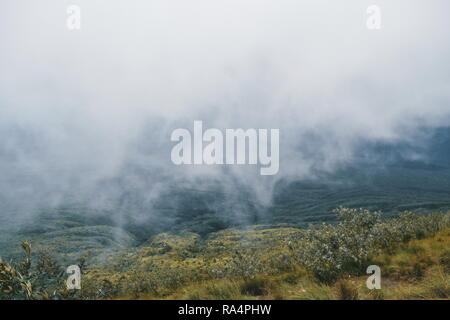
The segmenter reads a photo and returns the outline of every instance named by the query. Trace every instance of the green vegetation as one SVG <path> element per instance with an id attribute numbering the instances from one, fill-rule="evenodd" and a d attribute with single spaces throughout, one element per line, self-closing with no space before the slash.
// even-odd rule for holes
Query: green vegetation
<path id="1" fill-rule="evenodd" d="M 177 235 L 165 233 L 153 237 L 138 247 L 128 247 L 110 252 L 100 260 L 87 256 L 77 262 L 82 268 L 82 289 L 77 291 L 65 291 L 64 282 L 67 276 L 62 266 L 47 252 L 39 251 L 36 257 L 32 256 L 30 244 L 24 242 L 25 258 L 20 262 L 0 262 L 0 299 L 114 299 L 118 298 L 135 299 L 306 299 L 448 299 L 450 295 L 450 214 L 432 214 L 425 216 L 406 211 L 397 218 L 382 220 L 379 212 L 343 208 L 335 211 L 338 223 L 317 225 L 308 229 L 256 226 L 242 230 L 229 229 L 213 233 L 203 238 L 198 234 L 186 232 Z M 370 291 L 365 286 L 367 265 L 378 264 L 382 270 L 382 289 Z"/>
<path id="2" fill-rule="evenodd" d="M 450 210 L 450 203 L 448 196 L 450 189 L 450 170 L 444 169 L 422 168 L 417 164 L 413 167 L 386 167 L 382 168 L 370 167 L 342 169 L 329 175 L 322 174 L 315 180 L 309 181 L 279 182 L 275 189 L 274 202 L 270 210 L 270 220 L 279 223 L 288 223 L 308 227 L 308 223 L 318 223 L 332 221 L 336 218 L 329 213 L 335 208 L 341 206 L 351 208 L 357 208 L 362 207 L 372 211 L 381 210 L 385 217 L 395 217 L 404 211 L 412 211 L 422 214 L 427 214 L 433 212 L 446 212 Z"/>

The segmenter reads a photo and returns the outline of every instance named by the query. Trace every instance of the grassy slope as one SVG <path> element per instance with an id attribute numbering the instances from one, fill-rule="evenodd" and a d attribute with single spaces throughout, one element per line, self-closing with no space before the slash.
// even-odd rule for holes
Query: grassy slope
<path id="1" fill-rule="evenodd" d="M 341 223 L 335 226 L 331 225 L 309 230 L 280 226 L 276 228 L 259 225 L 250 227 L 244 230 L 230 229 L 212 233 L 205 237 L 192 233 L 175 234 L 161 233 L 136 247 L 126 241 L 116 243 L 116 249 L 103 254 L 103 262 L 91 258 L 87 265 L 83 264 L 82 290 L 75 293 L 78 298 L 87 299 L 117 298 L 170 299 L 450 299 L 450 214 L 422 216 L 409 214 L 404 218 L 386 221 L 374 220 L 376 214 L 365 211 L 342 209 L 340 214 Z M 75 241 L 68 247 L 81 243 L 102 254 L 101 246 L 112 247 L 102 242 L 117 238 L 110 228 L 69 226 L 64 232 L 54 230 L 48 233 L 54 235 L 53 239 L 35 239 L 37 243 L 50 249 L 52 254 L 60 250 L 68 254 L 66 241 Z M 356 258 L 361 264 L 356 270 L 348 264 L 336 278 L 327 285 L 318 281 L 316 267 L 329 265 L 334 266 L 345 264 L 342 255 Z M 382 290 L 369 291 L 365 286 L 366 276 L 363 271 L 370 264 L 380 265 L 382 272 Z M 54 279 L 55 274 L 33 273 L 33 287 L 36 294 L 48 284 L 53 293 L 55 281 L 41 283 L 41 278 Z M 368 251 L 376 255 L 357 255 L 360 250 L 366 250 L 367 240 L 374 236 L 380 241 Z M 332 248 L 333 254 L 323 252 L 324 248 Z M 35 256 L 31 263 L 36 266 L 37 261 Z M 314 245 L 319 234 L 319 246 Z M 330 254 L 331 260 L 322 260 Z M 377 248 L 389 248 L 373 252 Z M 65 271 L 66 263 L 60 266 Z M 345 239 L 342 243 L 335 241 Z"/>
<path id="2" fill-rule="evenodd" d="M 156 290 L 152 293 L 131 292 L 136 288 L 130 285 L 130 294 L 120 298 L 161 299 L 450 299 L 450 228 L 429 238 L 416 240 L 398 246 L 395 250 L 385 251 L 374 259 L 373 263 L 379 265 L 382 271 L 382 290 L 370 290 L 365 287 L 367 276 L 353 277 L 339 281 L 333 285 L 320 284 L 306 271 L 300 267 L 275 273 L 263 273 L 245 280 L 241 278 L 210 280 L 202 280 L 201 276 L 181 285 L 175 283 L 173 289 Z M 200 275 L 203 267 L 221 263 L 227 260 L 233 252 L 242 246 L 249 247 L 266 247 L 265 255 L 283 253 L 282 238 L 294 237 L 303 231 L 287 228 L 248 231 L 227 230 L 212 235 L 203 242 L 194 234 L 187 234 L 183 236 L 161 235 L 132 252 L 128 252 L 125 256 L 117 256 L 109 262 L 115 267 L 111 269 L 93 269 L 87 277 L 99 279 L 103 278 L 113 282 L 124 280 L 133 282 L 136 275 L 129 272 L 131 270 L 140 270 L 142 283 L 146 287 L 144 279 L 151 278 L 152 266 L 163 265 L 177 273 L 198 268 Z M 161 278 L 175 276 L 169 273 L 157 275 Z M 122 261 L 127 261 L 126 265 L 119 265 Z"/>
<path id="3" fill-rule="evenodd" d="M 445 268 L 440 260 L 443 254 L 450 249 L 450 228 L 428 239 L 415 240 L 401 246 L 393 253 L 385 253 L 377 257 L 374 262 L 382 268 L 382 289 L 373 291 L 366 288 L 367 277 L 353 277 L 330 286 L 318 283 L 314 280 L 302 269 L 273 276 L 263 275 L 250 281 L 239 280 L 233 281 L 210 281 L 193 283 L 163 298 L 174 299 L 346 299 L 350 298 L 361 299 L 450 299 L 450 278 L 448 260 Z M 152 296 L 147 296 L 146 298 L 159 298 Z"/>

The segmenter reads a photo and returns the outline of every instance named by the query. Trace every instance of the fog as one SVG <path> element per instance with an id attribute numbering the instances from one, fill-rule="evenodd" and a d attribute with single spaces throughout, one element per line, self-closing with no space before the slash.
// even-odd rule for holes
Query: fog
<path id="1" fill-rule="evenodd" d="M 273 184 L 280 179 L 300 179 L 311 176 L 315 170 L 331 171 L 354 160 L 361 145 L 371 142 L 396 143 L 419 143 L 421 129 L 447 126 L 450 118 L 450 19 L 450 2 L 442 0 L 311 1 L 227 0 L 156 1 L 94 0 L 50 1 L 2 0 L 0 6 L 0 190 L 3 207 L 0 216 L 19 211 L 16 217 L 27 217 L 37 208 L 62 205 L 68 200 L 98 207 L 107 207 L 124 194 L 138 193 L 149 207 L 160 194 L 175 185 L 206 190 L 212 181 L 231 191 L 236 183 L 246 187 L 264 205 L 270 203 Z M 275 176 L 261 176 L 255 166 L 175 166 L 170 160 L 170 134 L 176 127 L 192 130 L 193 120 L 200 120 L 209 128 L 280 128 L 280 172 Z M 382 29 L 368 30 L 366 8 L 376 3 L 382 11 Z M 68 30 L 66 9 L 71 3 L 81 7 L 81 30 Z"/>

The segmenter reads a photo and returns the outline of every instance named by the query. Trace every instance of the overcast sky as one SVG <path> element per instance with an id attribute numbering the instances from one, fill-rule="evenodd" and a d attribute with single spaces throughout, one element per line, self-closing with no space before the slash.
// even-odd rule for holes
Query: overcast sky
<path id="1" fill-rule="evenodd" d="M 352 159 L 355 146 L 362 141 L 405 141 L 414 138 L 418 128 L 448 125 L 450 113 L 450 2 L 443 0 L 339 0 L 278 0 L 180 0 L 158 1 L 93 0 L 49 1 L 1 0 L 0 6 L 0 174 L 4 178 L 0 188 L 10 190 L 11 194 L 33 194 L 37 191 L 19 178 L 25 175 L 40 185 L 43 190 L 67 190 L 72 183 L 90 184 L 105 176 L 112 176 L 129 160 L 148 168 L 168 164 L 172 144 L 169 139 L 171 130 L 181 126 L 191 128 L 193 120 L 203 120 L 206 127 L 229 128 L 279 128 L 281 143 L 280 176 L 303 176 L 308 173 L 319 155 L 324 159 L 322 164 L 325 169 L 332 169 L 335 165 Z M 69 31 L 66 26 L 68 4 L 77 4 L 81 9 L 81 31 Z M 366 8 L 376 3 L 382 11 L 382 30 L 368 30 Z M 312 148 L 309 142 L 310 136 L 320 137 Z M 179 174 L 190 174 L 189 168 L 177 169 Z"/>

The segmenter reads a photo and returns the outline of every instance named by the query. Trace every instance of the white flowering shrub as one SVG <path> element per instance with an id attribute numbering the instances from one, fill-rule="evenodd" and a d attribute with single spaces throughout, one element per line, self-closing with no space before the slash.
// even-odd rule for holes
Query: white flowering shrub
<path id="1" fill-rule="evenodd" d="M 373 228 L 380 222 L 381 213 L 377 212 L 371 212 L 367 210 L 345 209 L 340 209 L 336 211 L 340 222 L 336 225 L 324 225 L 320 228 L 311 230 L 307 233 L 305 238 L 306 244 L 301 262 L 307 269 L 311 270 L 320 281 L 327 282 L 332 282 L 340 277 L 343 272 L 349 272 L 359 270 L 365 266 L 375 248 L 376 240 L 376 233 Z"/>
<path id="2" fill-rule="evenodd" d="M 339 221 L 336 225 L 323 225 L 319 228 L 308 230 L 304 240 L 306 244 L 296 255 L 300 263 L 314 274 L 317 279 L 326 283 L 330 283 L 348 274 L 361 274 L 374 256 L 382 249 L 394 249 L 396 244 L 428 236 L 445 228 L 449 225 L 449 214 L 431 214 L 427 216 L 423 216 L 410 212 L 404 212 L 396 219 L 381 221 L 381 212 L 372 212 L 368 210 L 340 208 L 334 211 L 338 215 Z"/>

